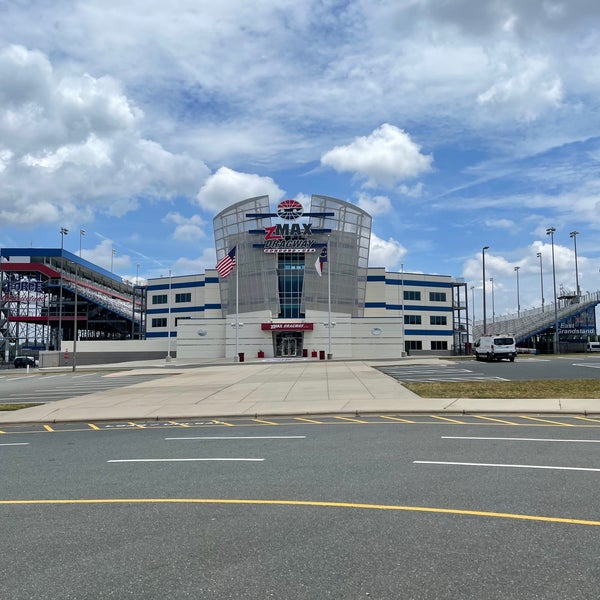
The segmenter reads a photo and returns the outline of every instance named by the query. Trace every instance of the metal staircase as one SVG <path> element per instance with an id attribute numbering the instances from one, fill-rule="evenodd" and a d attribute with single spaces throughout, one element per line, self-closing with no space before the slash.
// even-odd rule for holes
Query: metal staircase
<path id="1" fill-rule="evenodd" d="M 493 334 L 510 333 L 515 337 L 518 344 L 532 336 L 555 326 L 556 321 L 560 322 L 564 319 L 577 315 L 590 307 L 600 303 L 600 292 L 593 292 L 573 299 L 569 302 L 558 302 L 556 306 L 556 313 L 554 303 L 541 307 L 523 311 L 519 315 L 515 314 L 500 316 L 496 316 L 493 323 L 489 319 L 486 324 L 486 333 Z M 474 341 L 483 334 L 483 321 L 476 321 L 473 330 Z"/>

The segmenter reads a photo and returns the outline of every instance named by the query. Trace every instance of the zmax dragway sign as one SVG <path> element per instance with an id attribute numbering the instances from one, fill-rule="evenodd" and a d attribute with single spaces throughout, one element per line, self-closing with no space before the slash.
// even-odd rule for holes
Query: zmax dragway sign
<path id="1" fill-rule="evenodd" d="M 264 240 L 264 244 L 255 244 L 254 247 L 261 247 L 265 253 L 308 253 L 316 251 L 314 239 L 312 237 L 313 233 L 327 233 L 331 230 L 323 230 L 313 231 L 311 223 L 288 223 L 264 227 Z M 301 217 L 317 217 L 321 218 L 334 216 L 334 212 L 305 213 L 300 202 L 288 199 L 279 203 L 275 213 L 252 213 L 246 214 L 246 218 L 255 218 L 278 217 L 286 221 L 293 221 Z M 260 234 L 263 230 L 253 230 L 249 233 Z"/>

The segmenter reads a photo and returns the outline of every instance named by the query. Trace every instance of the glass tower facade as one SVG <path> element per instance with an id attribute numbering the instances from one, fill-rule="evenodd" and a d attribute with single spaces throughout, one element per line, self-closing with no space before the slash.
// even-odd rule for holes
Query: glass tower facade
<path id="1" fill-rule="evenodd" d="M 221 304 L 224 316 L 236 313 L 236 276 L 239 295 L 237 302 L 239 313 L 269 310 L 272 318 L 289 319 L 304 319 L 307 310 L 327 312 L 331 282 L 331 311 L 358 317 L 364 315 L 367 274 L 372 219 L 368 214 L 353 204 L 327 196 L 313 195 L 309 209 L 297 219 L 281 218 L 270 208 L 268 196 L 260 196 L 241 201 L 220 212 L 214 219 L 215 242 L 218 261 L 236 245 L 237 272 L 220 281 Z M 267 251 L 264 243 L 276 229 L 285 237 L 301 239 L 304 251 L 291 250 Z M 323 246 L 327 246 L 328 257 L 321 276 L 315 266 Z"/>

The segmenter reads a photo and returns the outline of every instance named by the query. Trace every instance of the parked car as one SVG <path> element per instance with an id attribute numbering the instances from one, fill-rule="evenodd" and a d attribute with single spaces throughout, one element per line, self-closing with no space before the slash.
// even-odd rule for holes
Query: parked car
<path id="1" fill-rule="evenodd" d="M 27 356 L 18 356 L 14 358 L 14 363 L 15 368 L 19 368 L 34 367 L 36 366 L 36 361 L 33 357 Z"/>
<path id="2" fill-rule="evenodd" d="M 505 358 L 512 362 L 514 361 L 517 354 L 515 337 L 505 334 L 498 335 L 484 335 L 475 343 L 475 354 L 476 360 L 485 360 L 489 361 L 500 360 Z"/>

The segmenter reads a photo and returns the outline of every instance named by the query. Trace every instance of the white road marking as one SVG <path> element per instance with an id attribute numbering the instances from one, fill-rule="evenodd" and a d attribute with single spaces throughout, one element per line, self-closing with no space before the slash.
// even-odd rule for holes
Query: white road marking
<path id="1" fill-rule="evenodd" d="M 20 446 L 29 445 L 29 443 L 0 443 L 0 446 Z"/>
<path id="2" fill-rule="evenodd" d="M 441 439 L 477 440 L 488 440 L 511 441 L 547 442 L 591 443 L 600 443 L 600 440 L 594 439 L 561 439 L 539 438 L 494 437 L 479 437 L 457 436 L 441 436 Z"/>
<path id="3" fill-rule="evenodd" d="M 557 470 L 576 471 L 600 472 L 600 468 L 572 467 L 567 467 L 543 465 L 531 465 L 509 464 L 481 463 L 455 462 L 429 461 L 413 461 L 414 464 L 425 464 L 438 465 L 459 466 L 490 467 L 512 468 L 533 469 Z"/>
<path id="4" fill-rule="evenodd" d="M 163 458 L 161 459 L 115 459 L 106 461 L 109 463 L 137 463 L 144 462 L 142 463 L 151 462 L 186 462 L 209 461 L 220 461 L 233 462 L 237 461 L 244 462 L 261 462 L 265 460 L 264 458 L 179 458 L 171 459 Z"/>
<path id="5" fill-rule="evenodd" d="M 166 437 L 165 440 L 173 441 L 174 440 L 259 440 L 282 439 L 305 439 L 307 436 L 201 436 L 199 437 Z"/>

